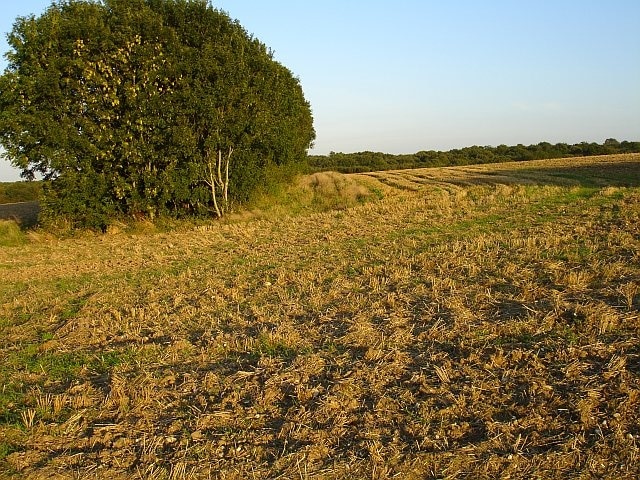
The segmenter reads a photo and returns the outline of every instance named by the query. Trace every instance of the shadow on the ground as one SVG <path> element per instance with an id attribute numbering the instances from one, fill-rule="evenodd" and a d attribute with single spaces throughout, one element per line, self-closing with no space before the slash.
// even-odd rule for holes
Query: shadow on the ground
<path id="1" fill-rule="evenodd" d="M 40 211 L 40 206 L 38 201 L 32 201 L 28 202 L 24 202 L 7 204 L 0 204 L 0 220 L 15 220 L 23 228 L 31 228 L 37 224 Z"/>
<path id="2" fill-rule="evenodd" d="M 640 161 L 626 161 L 617 162 L 595 162 L 591 164 L 574 166 L 560 165 L 528 164 L 524 162 L 519 164 L 472 165 L 463 167 L 446 168 L 434 170 L 429 169 L 392 171 L 388 173 L 384 172 L 366 174 L 393 186 L 391 182 L 394 178 L 417 185 L 442 184 L 451 184 L 461 186 L 511 184 L 570 186 L 578 186 L 594 188 L 613 187 L 640 187 Z"/>
<path id="3" fill-rule="evenodd" d="M 587 187 L 605 187 L 609 186 L 620 187 L 640 187 L 640 161 L 635 162 L 603 163 L 570 167 L 547 167 L 506 170 L 500 170 L 500 174 L 517 179 L 525 180 L 529 183 L 548 185 L 577 185 Z"/>

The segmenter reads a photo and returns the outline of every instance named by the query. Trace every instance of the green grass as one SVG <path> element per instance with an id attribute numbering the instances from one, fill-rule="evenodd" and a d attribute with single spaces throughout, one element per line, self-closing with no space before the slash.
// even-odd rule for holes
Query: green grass
<path id="1" fill-rule="evenodd" d="M 81 368 L 88 363 L 88 355 L 77 352 L 65 352 L 57 353 L 49 352 L 41 353 L 38 344 L 30 344 L 25 346 L 17 353 L 9 356 L 8 363 L 16 365 L 20 365 L 23 370 L 30 373 L 44 376 L 53 381 L 68 381 L 77 376 Z"/>
<path id="2" fill-rule="evenodd" d="M 54 352 L 42 351 L 41 344 L 26 344 L 8 356 L 3 367 L 5 375 L 5 381 L 11 383 L 9 372 L 20 372 L 32 374 L 54 382 L 68 382 L 80 376 L 81 370 L 85 369 L 93 375 L 102 373 L 130 358 L 131 352 L 123 352 L 113 351 L 102 353 L 98 355 L 75 351 L 65 352 Z M 52 334 L 44 332 L 43 339 L 51 338 Z"/>
<path id="3" fill-rule="evenodd" d="M 269 357 L 278 357 L 289 361 L 299 354 L 299 349 L 292 347 L 288 343 L 281 339 L 275 339 L 265 333 L 259 335 L 257 345 L 255 350 L 257 354 Z"/>
<path id="4" fill-rule="evenodd" d="M 16 247 L 28 243 L 28 237 L 16 222 L 11 220 L 0 220 L 0 247 Z"/>
<path id="5" fill-rule="evenodd" d="M 0 441 L 0 461 L 4 460 L 7 456 L 14 452 L 19 451 L 19 447 L 16 445 L 12 443 L 3 441 Z"/>
<path id="6" fill-rule="evenodd" d="M 115 366 L 131 361 L 135 358 L 135 352 L 129 350 L 104 352 L 96 354 L 78 351 L 62 352 L 42 351 L 42 344 L 31 343 L 20 346 L 17 350 L 9 354 L 0 369 L 0 379 L 3 385 L 0 394 L 0 424 L 17 424 L 21 421 L 20 412 L 28 406 L 29 393 L 34 386 L 34 382 L 41 388 L 49 389 L 56 388 L 62 390 L 73 381 L 79 381 L 87 376 L 94 377 L 104 374 L 112 370 Z M 41 335 L 43 342 L 51 340 L 55 335 L 44 331 Z M 30 378 L 30 388 L 25 383 L 23 378 Z"/>

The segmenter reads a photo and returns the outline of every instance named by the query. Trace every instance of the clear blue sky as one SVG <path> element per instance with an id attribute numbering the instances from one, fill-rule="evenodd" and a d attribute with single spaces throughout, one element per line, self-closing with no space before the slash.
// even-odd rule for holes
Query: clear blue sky
<path id="1" fill-rule="evenodd" d="M 548 142 L 603 141 L 608 138 L 640 141 L 640 0 L 384 0 L 215 0 L 212 4 L 238 19 L 245 28 L 275 51 L 275 57 L 297 75 L 313 108 L 317 138 L 314 153 L 347 152 L 367 150 L 401 153 L 469 146 Z M 0 1 L 0 30 L 8 33 L 16 16 L 43 12 L 50 0 Z M 0 180 L 11 180 L 13 173 L 0 161 Z M 3 52 L 8 48 L 3 38 L 0 48 Z"/>

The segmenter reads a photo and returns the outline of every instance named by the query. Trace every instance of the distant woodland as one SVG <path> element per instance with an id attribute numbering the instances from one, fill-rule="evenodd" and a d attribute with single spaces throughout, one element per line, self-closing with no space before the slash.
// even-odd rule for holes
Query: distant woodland
<path id="1" fill-rule="evenodd" d="M 34 201 L 39 199 L 42 193 L 42 182 L 38 181 L 27 182 L 21 181 L 19 182 L 0 182 L 0 204 Z"/>
<path id="2" fill-rule="evenodd" d="M 307 159 L 308 165 L 306 169 L 309 173 L 328 170 L 346 173 L 354 173 L 384 170 L 449 166 L 524 161 L 539 159 L 590 156 L 629 153 L 640 153 L 640 142 L 624 141 L 620 142 L 614 139 L 608 139 L 602 144 L 584 142 L 572 145 L 561 143 L 553 145 L 547 142 L 526 146 L 520 144 L 515 146 L 474 146 L 446 151 L 421 151 L 417 153 L 396 155 L 385 153 L 368 151 L 353 153 L 338 153 L 332 152 L 328 155 L 309 155 Z M 42 182 L 24 182 L 0 183 L 0 204 L 36 200 L 42 197 Z"/>
<path id="3" fill-rule="evenodd" d="M 500 145 L 496 147 L 490 146 L 474 146 L 446 151 L 421 151 L 414 154 L 392 154 L 368 151 L 353 153 L 340 153 L 332 152 L 327 155 L 312 155 L 307 159 L 312 172 L 330 170 L 346 173 L 352 173 L 398 169 L 451 166 L 522 161 L 541 159 L 602 155 L 640 152 L 640 141 L 619 141 L 609 138 L 603 144 L 583 142 L 571 145 L 564 143 L 553 144 L 545 142 L 527 146 L 520 144 L 514 146 Z"/>

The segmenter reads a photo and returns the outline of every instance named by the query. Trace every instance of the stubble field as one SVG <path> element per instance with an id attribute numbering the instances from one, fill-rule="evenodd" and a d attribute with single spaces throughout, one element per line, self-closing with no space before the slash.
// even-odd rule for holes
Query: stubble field
<path id="1" fill-rule="evenodd" d="M 37 231 L 15 246 L 0 249 L 0 478 L 218 479 L 640 478 L 640 154 L 618 156 L 350 175 L 323 173 L 302 179 L 288 198 L 306 199 L 304 204 L 274 206 L 208 225 L 184 226 L 170 232 L 117 232 L 60 239 Z"/>

